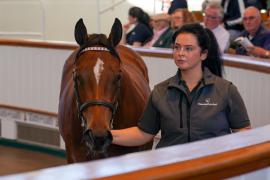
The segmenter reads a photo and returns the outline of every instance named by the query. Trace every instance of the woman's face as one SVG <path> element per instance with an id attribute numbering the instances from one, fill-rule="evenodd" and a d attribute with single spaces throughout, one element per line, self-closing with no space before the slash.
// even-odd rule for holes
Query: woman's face
<path id="1" fill-rule="evenodd" d="M 173 55 L 174 61 L 177 67 L 183 71 L 197 70 L 201 71 L 201 67 L 202 61 L 206 59 L 207 55 L 207 52 L 201 53 L 201 48 L 198 43 L 196 36 L 190 33 L 180 33 L 176 38 L 173 51 Z"/>
<path id="2" fill-rule="evenodd" d="M 178 29 L 179 28 L 184 24 L 183 13 L 182 11 L 176 11 L 178 12 L 174 12 L 172 15 L 171 21 L 172 25 L 173 30 L 174 29 Z"/>

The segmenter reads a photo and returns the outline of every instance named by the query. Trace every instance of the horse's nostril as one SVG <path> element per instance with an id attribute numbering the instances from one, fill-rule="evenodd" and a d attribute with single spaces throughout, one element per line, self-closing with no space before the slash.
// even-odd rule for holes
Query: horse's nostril
<path id="1" fill-rule="evenodd" d="M 88 135 L 91 131 L 90 129 L 86 129 L 83 133 L 84 135 Z"/>
<path id="2" fill-rule="evenodd" d="M 94 144 L 95 149 L 99 151 L 103 151 L 106 150 L 107 147 L 111 144 L 112 140 L 112 135 L 110 131 L 108 131 L 102 136 L 93 136 Z"/>
<path id="3" fill-rule="evenodd" d="M 88 142 L 93 142 L 93 138 L 92 131 L 89 129 L 88 129 L 84 131 L 83 136 L 84 140 Z"/>

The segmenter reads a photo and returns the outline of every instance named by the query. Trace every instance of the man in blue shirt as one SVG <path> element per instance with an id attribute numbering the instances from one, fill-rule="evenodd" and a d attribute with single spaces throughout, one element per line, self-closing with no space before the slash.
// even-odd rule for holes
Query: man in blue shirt
<path id="1" fill-rule="evenodd" d="M 259 10 L 252 6 L 247 8 L 246 9 L 244 13 L 243 22 L 243 23 L 245 30 L 241 33 L 240 37 L 243 37 L 248 39 L 252 44 L 245 46 L 241 45 L 236 48 L 236 54 L 249 55 L 265 58 L 270 58 L 270 31 L 269 31 L 262 26 L 262 22 Z"/>

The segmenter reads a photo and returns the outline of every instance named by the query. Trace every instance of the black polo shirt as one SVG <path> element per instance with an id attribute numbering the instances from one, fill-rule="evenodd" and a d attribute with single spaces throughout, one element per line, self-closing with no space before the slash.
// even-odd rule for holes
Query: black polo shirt
<path id="1" fill-rule="evenodd" d="M 157 148 L 205 139 L 231 133 L 231 129 L 237 129 L 246 127 L 250 125 L 250 123 L 244 103 L 236 87 L 232 83 L 213 74 L 205 67 L 203 74 L 203 79 L 193 91 L 189 93 L 184 82 L 180 80 L 180 71 L 178 71 L 176 75 L 161 83 L 155 86 L 149 98 L 145 111 L 139 121 L 138 126 L 140 129 L 147 133 L 155 135 L 161 130 L 161 138 L 157 146 Z"/>

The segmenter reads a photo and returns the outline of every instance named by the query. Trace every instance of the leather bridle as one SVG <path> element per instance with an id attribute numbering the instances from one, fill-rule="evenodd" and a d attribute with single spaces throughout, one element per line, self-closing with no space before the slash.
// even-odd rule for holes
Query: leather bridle
<path id="1" fill-rule="evenodd" d="M 92 47 L 88 47 L 82 48 L 77 52 L 75 62 L 74 60 L 73 76 L 74 88 L 74 92 L 76 100 L 78 117 L 80 119 L 82 128 L 83 128 L 83 134 L 84 134 L 88 131 L 87 126 L 86 118 L 84 117 L 83 112 L 88 108 L 94 106 L 103 106 L 110 109 L 112 113 L 110 121 L 111 130 L 113 127 L 113 121 L 116 113 L 118 109 L 118 98 L 120 90 L 121 79 L 120 78 L 117 82 L 117 87 L 116 94 L 115 94 L 113 102 L 109 102 L 102 100 L 95 99 L 91 100 L 87 100 L 86 102 L 81 102 L 78 85 L 79 77 L 78 73 L 77 72 L 77 62 L 79 57 L 83 52 L 90 51 L 108 51 L 110 52 L 108 48 L 104 47 L 90 46 Z M 115 56 L 119 59 L 120 60 L 119 56 Z"/>

